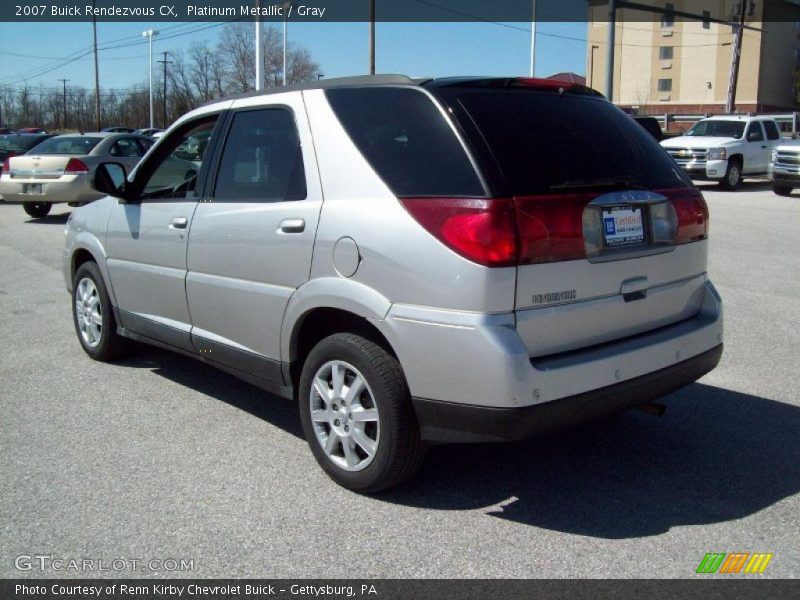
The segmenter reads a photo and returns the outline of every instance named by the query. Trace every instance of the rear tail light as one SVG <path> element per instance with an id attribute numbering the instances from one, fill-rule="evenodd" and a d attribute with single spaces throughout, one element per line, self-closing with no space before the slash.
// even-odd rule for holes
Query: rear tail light
<path id="1" fill-rule="evenodd" d="M 2 167 L 2 171 L 10 173 L 10 154 L 5 160 L 3 163 Z"/>
<path id="2" fill-rule="evenodd" d="M 583 213 L 586 206 L 597 194 L 573 194 L 569 195 L 554 195 L 517 198 L 515 202 L 516 208 L 516 216 L 520 234 L 519 264 L 531 264 L 572 260 L 586 258 L 586 251 L 583 234 Z"/>
<path id="3" fill-rule="evenodd" d="M 584 209 L 599 193 L 588 193 L 551 195 L 498 199 L 406 198 L 400 200 L 408 212 L 432 235 L 462 256 L 476 263 L 491 267 L 496 267 L 566 261 L 587 258 L 587 250 L 584 238 Z M 708 230 L 708 209 L 701 193 L 695 189 L 687 188 L 657 191 L 669 199 L 675 208 L 677 219 L 677 245 L 706 239 Z M 654 239 L 654 243 L 669 243 L 670 240 Z"/>
<path id="4" fill-rule="evenodd" d="M 79 159 L 75 158 L 70 158 L 66 166 L 65 170 L 65 174 L 71 175 L 78 174 L 84 174 L 89 172 L 89 168 L 84 162 Z"/>
<path id="5" fill-rule="evenodd" d="M 414 218 L 427 230 L 439 240 L 462 256 L 474 262 L 491 267 L 510 266 L 516 264 L 518 247 L 513 205 L 511 200 L 503 199 L 455 199 L 433 198 L 407 198 L 402 200 L 403 205 Z"/>
<path id="6" fill-rule="evenodd" d="M 677 229 L 676 244 L 683 244 L 708 238 L 709 214 L 708 207 L 701 192 L 696 189 L 686 188 L 684 189 L 666 190 L 659 192 L 669 198 L 675 209 L 677 217 Z"/>

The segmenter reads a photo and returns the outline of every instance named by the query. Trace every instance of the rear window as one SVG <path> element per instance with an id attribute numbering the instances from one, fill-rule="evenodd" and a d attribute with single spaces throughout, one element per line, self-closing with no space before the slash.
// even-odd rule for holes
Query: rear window
<path id="1" fill-rule="evenodd" d="M 429 196 L 463 197 L 484 197 L 486 193 L 464 149 L 447 121 L 429 97 L 421 91 L 407 88 L 351 88 L 327 90 L 326 95 L 336 115 L 360 152 L 395 195 L 402 197 Z"/>
<path id="2" fill-rule="evenodd" d="M 606 100 L 575 94 L 524 90 L 512 91 L 472 92 L 462 88 L 453 98 L 468 114 L 479 132 L 472 134 L 474 144 L 486 143 L 506 188 L 503 192 L 516 196 L 547 193 L 574 184 L 583 184 L 600 180 L 624 180 L 647 189 L 665 189 L 690 185 L 684 175 L 651 135 L 620 110 Z"/>
<path id="3" fill-rule="evenodd" d="M 74 137 L 57 137 L 48 139 L 35 147 L 33 153 L 40 154 L 87 155 L 103 139 L 99 137 L 76 136 Z"/>

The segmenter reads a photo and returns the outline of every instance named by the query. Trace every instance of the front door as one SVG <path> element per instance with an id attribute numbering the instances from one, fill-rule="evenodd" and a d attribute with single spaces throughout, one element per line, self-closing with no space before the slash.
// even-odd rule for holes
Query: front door
<path id="1" fill-rule="evenodd" d="M 311 138 L 301 94 L 278 94 L 270 97 L 272 105 L 264 107 L 263 98 L 235 101 L 209 200 L 199 203 L 192 222 L 188 252 L 187 299 L 192 321 L 192 340 L 197 350 L 210 360 L 221 363 L 274 383 L 282 383 L 280 364 L 280 331 L 285 308 L 293 292 L 309 279 L 314 241 L 322 200 Z"/>
<path id="2" fill-rule="evenodd" d="M 129 330 L 186 350 L 191 350 L 190 333 L 191 323 L 185 294 L 186 260 L 188 232 L 200 193 L 205 161 L 202 154 L 189 158 L 178 158 L 176 149 L 185 144 L 187 139 L 201 132 L 211 133 L 217 123 L 217 115 L 189 123 L 170 134 L 138 170 L 130 184 L 135 193 L 136 201 L 116 204 L 112 210 L 108 227 L 107 245 L 109 274 L 118 305 L 122 326 Z"/>

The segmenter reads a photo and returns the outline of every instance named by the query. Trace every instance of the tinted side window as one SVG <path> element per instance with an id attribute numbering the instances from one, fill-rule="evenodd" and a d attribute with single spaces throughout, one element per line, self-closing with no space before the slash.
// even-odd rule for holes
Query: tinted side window
<path id="1" fill-rule="evenodd" d="M 776 140 L 780 138 L 780 134 L 778 129 L 776 125 L 773 121 L 764 121 L 763 124 L 766 131 L 767 139 L 772 140 Z"/>
<path id="2" fill-rule="evenodd" d="M 746 139 L 749 141 L 764 141 L 764 136 L 763 131 L 758 121 L 753 121 L 748 127 Z"/>
<path id="3" fill-rule="evenodd" d="M 485 196 L 485 192 L 475 170 L 449 124 L 428 96 L 418 90 L 403 88 L 356 88 L 352 89 L 331 89 L 326 92 L 329 102 L 343 126 L 360 152 L 395 195 L 404 197 L 415 196 Z"/>
<path id="4" fill-rule="evenodd" d="M 273 202 L 304 199 L 307 195 L 306 184 L 301 146 L 293 114 L 288 109 L 270 108 L 235 113 L 226 140 L 221 159 L 214 192 L 214 200 L 225 202 Z"/>

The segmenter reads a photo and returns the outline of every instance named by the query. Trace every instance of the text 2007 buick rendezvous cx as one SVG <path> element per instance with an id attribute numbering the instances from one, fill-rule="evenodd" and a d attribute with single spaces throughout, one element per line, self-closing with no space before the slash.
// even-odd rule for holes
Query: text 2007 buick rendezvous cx
<path id="1" fill-rule="evenodd" d="M 98 169 L 94 185 L 108 197 L 75 211 L 68 224 L 64 266 L 78 337 L 87 355 L 102 361 L 120 355 L 128 338 L 163 346 L 198 358 L 290 399 L 296 397 L 307 442 L 321 466 L 338 484 L 369 493 L 398 484 L 418 468 L 428 443 L 513 440 L 551 428 L 641 404 L 691 383 L 716 366 L 722 351 L 722 303 L 707 275 L 708 209 L 701 194 L 647 132 L 592 89 L 561 82 L 514 78 L 410 79 L 395 75 L 320 82 L 216 102 L 181 117 L 125 180 L 122 166 L 109 163 Z M 170 157 L 187 137 L 206 132 L 210 141 L 188 172 L 169 170 Z"/>

